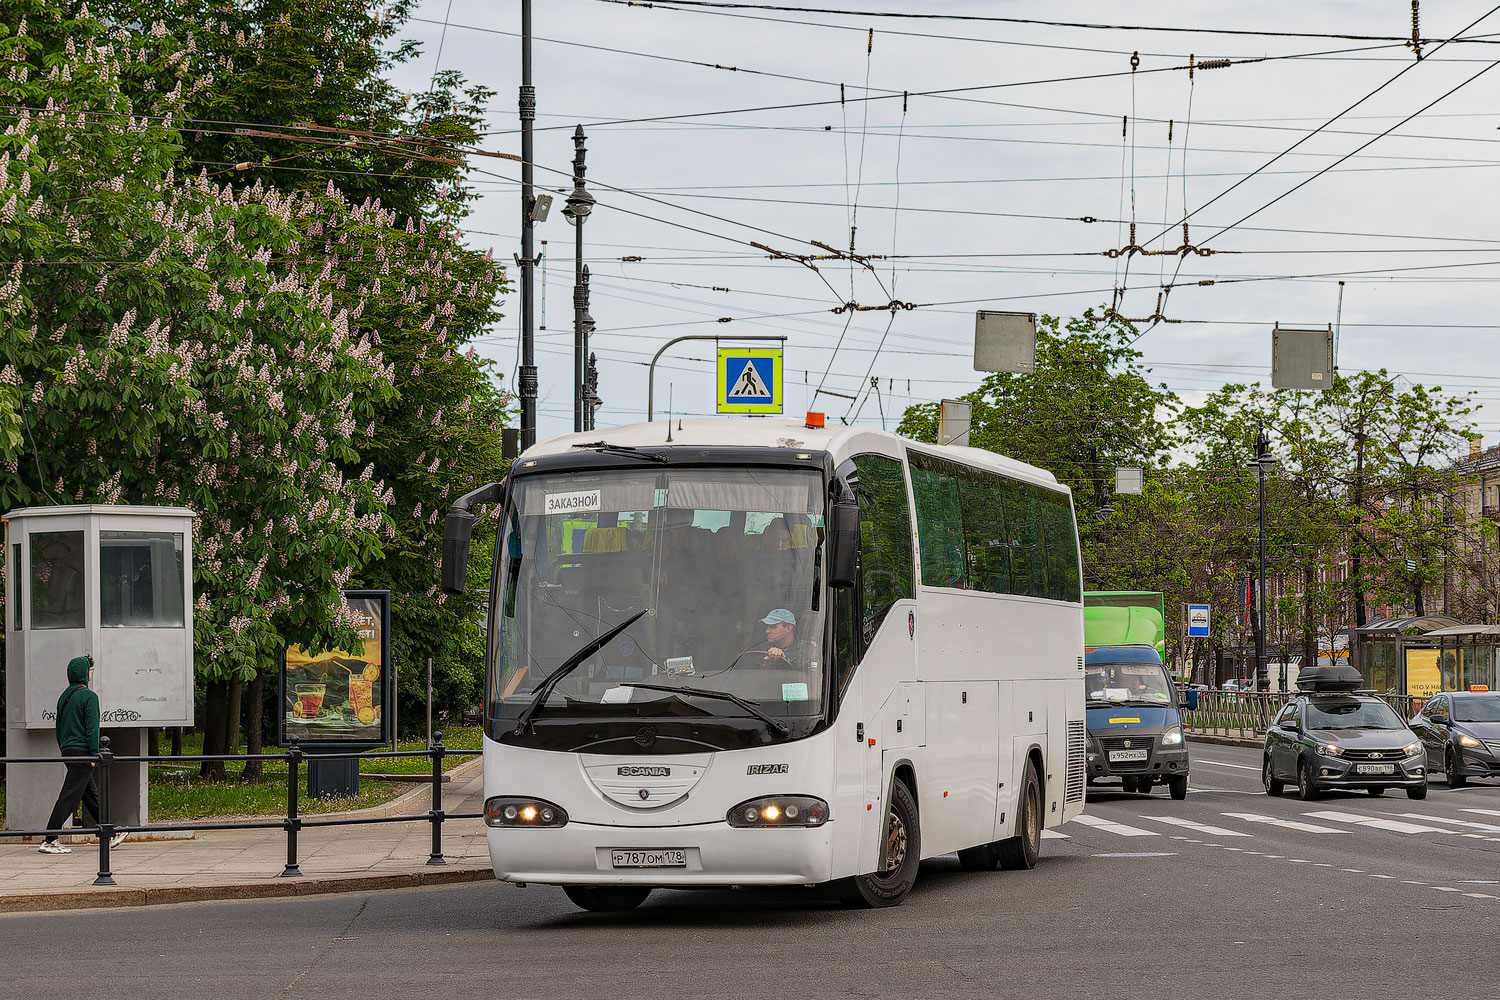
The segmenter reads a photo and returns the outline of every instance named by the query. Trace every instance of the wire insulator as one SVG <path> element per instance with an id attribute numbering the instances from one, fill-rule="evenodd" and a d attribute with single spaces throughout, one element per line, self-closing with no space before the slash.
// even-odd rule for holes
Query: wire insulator
<path id="1" fill-rule="evenodd" d="M 1193 80 L 1195 68 L 1195 58 L 1194 54 L 1190 54 L 1188 68 L 1190 81 Z"/>
<path id="2" fill-rule="evenodd" d="M 1416 58 L 1419 62 L 1423 58 L 1419 22 L 1419 0 L 1412 0 L 1411 6 L 1412 10 L 1412 36 L 1408 46 L 1413 49 Z"/>
<path id="3" fill-rule="evenodd" d="M 1128 125 L 1128 116 L 1122 116 L 1122 140 L 1127 137 Z"/>
<path id="4" fill-rule="evenodd" d="M 1197 68 L 1201 70 L 1207 70 L 1227 68 L 1232 65 L 1232 60 L 1224 57 L 1219 59 L 1209 59 L 1201 61 L 1197 63 Z"/>
<path id="5" fill-rule="evenodd" d="M 873 50 L 873 34 L 874 36 L 873 28 L 869 29 L 867 48 L 867 55 L 871 54 Z"/>
<path id="6" fill-rule="evenodd" d="M 1172 142 L 1173 138 L 1174 121 L 1169 119 L 1168 128 L 1168 138 L 1169 144 Z"/>
<path id="7" fill-rule="evenodd" d="M 1130 60 L 1130 65 L 1133 73 L 1137 70 L 1140 64 L 1139 51 L 1134 51 Z"/>

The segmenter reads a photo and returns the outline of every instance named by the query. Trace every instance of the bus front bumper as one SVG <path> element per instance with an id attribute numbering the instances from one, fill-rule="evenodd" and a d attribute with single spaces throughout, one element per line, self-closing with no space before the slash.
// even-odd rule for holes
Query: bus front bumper
<path id="1" fill-rule="evenodd" d="M 665 827 L 616 827 L 572 822 L 558 829 L 489 829 L 487 838 L 496 878 L 510 882 L 567 885 L 633 885 L 679 887 L 799 885 L 827 882 L 832 878 L 832 822 L 818 828 L 736 829 L 724 823 Z M 660 867 L 617 866 L 616 850 L 645 853 L 683 851 L 683 863 Z"/>

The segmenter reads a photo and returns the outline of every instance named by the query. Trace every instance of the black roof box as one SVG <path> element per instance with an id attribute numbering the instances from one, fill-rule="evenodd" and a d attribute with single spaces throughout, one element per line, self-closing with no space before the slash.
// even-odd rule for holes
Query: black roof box
<path id="1" fill-rule="evenodd" d="M 1347 665 L 1317 665 L 1304 668 L 1299 672 L 1296 683 L 1300 690 L 1312 692 L 1352 692 L 1362 687 L 1364 683 L 1361 673 L 1356 669 Z"/>

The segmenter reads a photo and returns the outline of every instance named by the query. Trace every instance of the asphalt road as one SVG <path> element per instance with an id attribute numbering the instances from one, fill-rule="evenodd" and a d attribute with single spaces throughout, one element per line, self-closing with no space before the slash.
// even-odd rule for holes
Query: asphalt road
<path id="1" fill-rule="evenodd" d="M 964 873 L 951 856 L 926 863 L 916 890 L 901 908 L 879 911 L 845 911 L 811 890 L 748 892 L 657 892 L 639 911 L 621 915 L 582 914 L 557 889 L 486 884 L 300 899 L 0 916 L 0 979 L 4 995 L 34 1000 L 91 992 L 113 998 L 180 996 L 369 998 L 394 996 L 599 997 L 1158 997 L 1344 997 L 1493 996 L 1499 976 L 1490 957 L 1500 913 L 1500 782 L 1453 790 L 1436 780 L 1425 802 L 1402 795 L 1333 795 L 1313 804 L 1261 792 L 1256 750 L 1195 746 L 1192 791 L 1186 801 L 1091 790 L 1086 823 L 1070 823 L 1044 842 L 1042 861 L 1033 872 Z"/>

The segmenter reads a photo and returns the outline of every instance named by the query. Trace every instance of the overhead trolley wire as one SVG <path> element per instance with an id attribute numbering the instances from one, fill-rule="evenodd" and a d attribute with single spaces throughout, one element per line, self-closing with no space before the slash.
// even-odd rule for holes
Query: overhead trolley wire
<path id="1" fill-rule="evenodd" d="M 648 3 L 640 0 L 595 0 L 622 6 L 658 7 L 663 9 L 696 8 L 822 14 L 863 18 L 879 18 L 1029 25 L 1080 29 L 1223 35 L 1253 37 L 1314 38 L 1343 40 L 1406 43 L 1411 41 L 1410 36 L 1389 36 L 1320 32 L 1305 32 L 1177 26 L 1136 25 L 1092 22 L 1076 22 L 999 16 L 908 11 L 857 10 L 769 4 L 729 2 L 725 0 L 652 0 Z M 1439 42 L 1468 40 L 1457 36 L 1449 39 L 1420 39 L 1423 45 Z"/>

